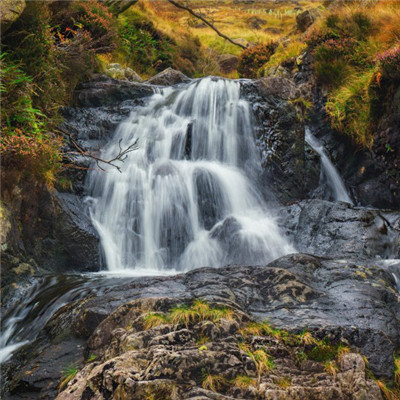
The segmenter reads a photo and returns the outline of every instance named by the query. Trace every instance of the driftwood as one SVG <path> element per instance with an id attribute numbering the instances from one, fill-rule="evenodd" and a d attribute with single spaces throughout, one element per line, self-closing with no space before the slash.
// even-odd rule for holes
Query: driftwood
<path id="1" fill-rule="evenodd" d="M 201 20 L 202 21 L 212 29 L 221 37 L 233 44 L 242 48 L 242 49 L 246 49 L 246 46 L 236 42 L 221 32 L 211 23 L 201 15 L 197 13 L 190 8 L 176 1 L 172 0 L 167 0 L 176 7 L 185 10 L 195 17 Z"/>

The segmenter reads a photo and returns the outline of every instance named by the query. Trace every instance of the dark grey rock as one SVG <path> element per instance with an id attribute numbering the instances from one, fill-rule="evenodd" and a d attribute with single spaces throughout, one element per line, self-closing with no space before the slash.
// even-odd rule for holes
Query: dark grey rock
<path id="1" fill-rule="evenodd" d="M 280 214 L 281 218 L 280 225 L 282 229 L 296 246 L 297 250 L 316 255 L 357 260 L 379 258 L 400 258 L 400 212 L 352 207 L 348 203 L 332 202 L 316 199 L 298 202 L 281 209 Z"/>
<path id="2" fill-rule="evenodd" d="M 113 105 L 128 100 L 139 99 L 150 95 L 154 93 L 152 86 L 136 82 L 131 82 L 124 80 L 118 80 L 110 78 L 104 75 L 101 75 L 96 78 L 88 82 L 82 84 L 75 90 L 74 97 L 74 104 L 78 107 L 96 107 Z"/>

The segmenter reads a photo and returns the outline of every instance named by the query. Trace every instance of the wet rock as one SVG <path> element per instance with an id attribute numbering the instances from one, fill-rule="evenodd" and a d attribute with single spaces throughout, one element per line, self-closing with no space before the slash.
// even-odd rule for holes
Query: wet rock
<path id="1" fill-rule="evenodd" d="M 60 271 L 65 270 L 66 265 L 68 270 L 83 271 L 99 271 L 100 260 L 99 237 L 91 222 L 87 207 L 82 198 L 73 194 L 63 193 L 56 193 L 57 205 L 57 224 L 55 233 L 57 244 L 57 251 L 49 267 L 56 269 L 58 265 Z"/>
<path id="2" fill-rule="evenodd" d="M 298 250 L 321 256 L 338 257 L 355 260 L 377 258 L 400 258 L 400 213 L 388 211 L 353 207 L 349 204 L 337 202 L 333 203 L 323 200 L 314 199 L 296 203 L 281 209 L 281 227 L 295 244 Z"/>
<path id="3" fill-rule="evenodd" d="M 333 345 L 342 342 L 366 355 L 371 370 L 379 376 L 391 377 L 393 372 L 393 351 L 400 345 L 399 322 L 395 317 L 399 312 L 399 299 L 392 275 L 371 263 L 360 264 L 343 260 L 330 260 L 303 254 L 284 256 L 266 266 L 251 267 L 235 266 L 220 268 L 203 268 L 175 276 L 149 278 L 125 278 L 95 295 L 96 290 L 60 309 L 46 325 L 46 354 L 53 354 L 56 348 L 63 349 L 69 342 L 64 340 L 72 334 L 82 338 L 89 337 L 85 354 L 96 354 L 95 362 L 86 366 L 59 396 L 69 398 L 90 390 L 98 397 L 121 393 L 129 397 L 141 398 L 142 394 L 154 389 L 152 382 L 162 379 L 177 386 L 178 398 L 185 398 L 182 393 L 190 392 L 187 387 L 202 389 L 203 370 L 212 375 L 220 375 L 229 382 L 237 375 L 248 375 L 256 379 L 254 361 L 237 346 L 243 336 L 242 328 L 254 319 L 261 321 L 266 319 L 276 327 L 299 333 L 306 328 L 318 339 L 326 338 Z M 287 390 L 292 398 L 303 399 L 334 394 L 339 399 L 354 393 L 372 393 L 370 399 L 381 399 L 374 383 L 366 379 L 363 361 L 358 355 L 344 355 L 338 362 L 337 378 L 327 374 L 323 365 L 310 358 L 306 363 L 298 360 L 294 342 L 281 342 L 275 337 L 251 333 L 246 342 L 254 349 L 267 348 L 274 361 L 274 370 L 263 377 L 260 386 L 268 396 L 277 396 L 283 389 L 277 386 L 276 379 L 287 377 L 292 384 Z M 234 320 L 204 321 L 192 323 L 165 323 L 151 328 L 145 325 L 145 315 L 153 312 L 164 315 L 178 305 L 187 304 L 198 298 L 208 300 L 210 304 L 234 308 Z M 25 371 L 37 364 L 38 357 L 35 353 L 23 356 L 31 361 L 21 370 L 14 368 L 13 387 L 17 388 L 13 395 L 20 393 L 37 398 L 43 393 L 39 383 L 32 382 L 24 390 Z M 253 399 L 253 391 L 241 392 L 238 388 L 222 385 L 220 395 L 236 398 Z M 32 381 L 42 376 L 46 363 L 38 365 Z M 205 345 L 197 344 L 200 338 Z"/>
<path id="4" fill-rule="evenodd" d="M 168 68 L 146 81 L 147 84 L 163 86 L 169 86 L 190 81 L 190 78 L 189 78 L 181 72 L 173 69 L 172 68 Z"/>
<path id="5" fill-rule="evenodd" d="M 134 82 L 129 82 L 125 80 L 121 80 L 113 79 L 103 75 L 101 75 L 90 81 L 82 84 L 74 91 L 74 104 L 78 107 L 94 107 L 107 106 L 123 102 L 125 100 L 139 99 L 150 95 L 154 93 L 152 87 L 145 84 Z"/>
<path id="6" fill-rule="evenodd" d="M 292 102 L 293 98 L 299 96 L 301 92 L 291 80 L 281 77 L 271 77 L 258 80 L 253 83 L 242 82 L 243 94 L 250 102 L 257 122 L 256 135 L 256 143 L 261 152 L 261 161 L 263 169 L 262 180 L 270 196 L 272 191 L 274 196 L 284 203 L 299 199 L 307 198 L 309 193 L 318 187 L 319 181 L 318 161 L 312 158 L 305 152 L 304 127 L 295 104 Z"/>

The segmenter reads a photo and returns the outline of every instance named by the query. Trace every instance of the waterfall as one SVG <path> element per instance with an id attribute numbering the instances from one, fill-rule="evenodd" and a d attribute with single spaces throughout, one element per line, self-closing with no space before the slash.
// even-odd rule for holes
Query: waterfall
<path id="1" fill-rule="evenodd" d="M 328 157 L 323 146 L 314 135 L 312 135 L 308 127 L 306 128 L 305 133 L 305 139 L 308 144 L 313 148 L 316 153 L 320 156 L 323 174 L 325 174 L 327 181 L 327 183 L 332 191 L 333 196 L 335 201 L 341 201 L 353 204 L 351 199 L 341 178 L 339 173 Z"/>
<path id="2" fill-rule="evenodd" d="M 149 98 L 146 104 L 135 109 L 127 120 L 119 125 L 112 140 L 102 151 L 101 158 L 111 159 L 121 150 L 136 142 L 138 149 L 131 153 L 121 167 L 121 173 L 111 166 L 106 172 L 95 170 L 90 172 L 87 183 L 92 221 L 99 234 L 106 265 L 110 271 L 127 270 L 186 270 L 203 266 L 220 266 L 231 263 L 244 263 L 251 265 L 268 262 L 295 250 L 280 233 L 274 218 L 257 189 L 257 173 L 260 164 L 254 141 L 252 116 L 248 102 L 240 97 L 240 82 L 210 77 L 176 87 L 163 89 Z"/>

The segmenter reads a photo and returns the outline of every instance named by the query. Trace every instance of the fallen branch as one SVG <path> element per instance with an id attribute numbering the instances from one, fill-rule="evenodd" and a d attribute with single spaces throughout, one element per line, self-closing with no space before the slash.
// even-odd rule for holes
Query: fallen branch
<path id="1" fill-rule="evenodd" d="M 114 167 L 120 172 L 122 172 L 120 166 L 114 163 L 118 161 L 123 163 L 127 158 L 129 153 L 137 149 L 137 140 L 133 143 L 124 149 L 121 146 L 122 139 L 120 139 L 119 143 L 119 153 L 113 158 L 109 160 L 105 160 L 101 158 L 94 155 L 81 147 L 70 134 L 64 131 L 60 130 L 60 132 L 68 137 L 72 145 L 76 148 L 77 152 L 68 152 L 65 154 L 77 154 L 94 160 L 99 169 L 106 171 L 101 165 L 103 163 Z M 87 169 L 89 168 L 80 167 L 79 165 L 78 169 Z"/>
<path id="2" fill-rule="evenodd" d="M 236 42 L 218 30 L 213 24 L 208 21 L 201 15 L 197 13 L 190 8 L 176 1 L 172 0 L 167 0 L 176 7 L 187 11 L 192 15 L 202 21 L 212 29 L 221 37 L 233 44 L 242 48 L 242 49 L 246 49 L 246 46 Z"/>

